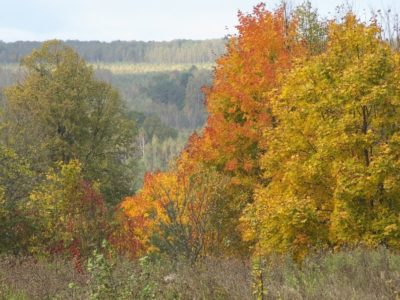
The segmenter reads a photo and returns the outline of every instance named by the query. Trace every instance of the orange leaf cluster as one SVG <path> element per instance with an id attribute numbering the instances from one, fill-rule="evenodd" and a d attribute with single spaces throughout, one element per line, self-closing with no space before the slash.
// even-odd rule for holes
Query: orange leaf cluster
<path id="1" fill-rule="evenodd" d="M 305 55 L 306 50 L 296 39 L 296 24 L 286 18 L 284 6 L 272 12 L 267 10 L 264 4 L 254 7 L 253 13 L 248 15 L 239 12 L 238 16 L 240 25 L 237 27 L 239 34 L 230 38 L 227 44 L 227 53 L 218 60 L 214 75 L 213 86 L 204 89 L 209 117 L 202 133 L 193 135 L 178 160 L 175 172 L 147 175 L 143 189 L 139 194 L 125 199 L 122 205 L 130 219 L 137 220 L 137 232 L 144 244 L 148 244 L 149 238 L 148 233 L 154 229 L 148 218 L 142 218 L 151 210 L 158 210 L 149 199 L 149 195 L 161 187 L 157 180 L 175 180 L 174 185 L 182 178 L 188 178 L 200 169 L 214 168 L 222 176 L 230 178 L 230 183 L 225 192 L 228 204 L 223 207 L 225 232 L 238 233 L 238 221 L 244 207 L 251 201 L 254 188 L 261 177 L 259 163 L 260 149 L 259 145 L 264 131 L 274 125 L 269 100 L 276 87 L 279 78 L 287 72 L 296 58 Z M 226 244 L 232 243 L 235 237 L 230 237 Z M 158 209 L 160 219 L 164 215 Z M 162 197 L 158 200 L 162 203 Z"/>

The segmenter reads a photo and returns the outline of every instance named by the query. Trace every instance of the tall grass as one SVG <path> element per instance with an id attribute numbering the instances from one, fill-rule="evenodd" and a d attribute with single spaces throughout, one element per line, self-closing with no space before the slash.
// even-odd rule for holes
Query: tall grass
<path id="1" fill-rule="evenodd" d="M 381 299 L 400 299 L 400 255 L 383 248 L 376 250 L 358 249 L 334 253 L 323 253 L 308 257 L 300 267 L 290 259 L 275 258 L 265 262 L 263 273 L 264 299 L 360 299 L 364 300 Z"/>
<path id="2" fill-rule="evenodd" d="M 257 299 L 400 299 L 400 255 L 382 248 L 377 250 L 358 249 L 336 253 L 324 253 L 312 255 L 300 267 L 289 258 L 271 257 L 262 259 L 261 270 L 252 270 L 250 263 L 232 259 L 224 259 L 208 258 L 193 265 L 185 260 L 172 261 L 167 259 L 145 257 L 137 261 L 129 261 L 120 257 L 110 261 L 99 255 L 90 260 L 90 267 L 84 275 L 76 273 L 71 264 L 62 260 L 40 261 L 30 258 L 2 257 L 0 261 L 0 299 Z"/>

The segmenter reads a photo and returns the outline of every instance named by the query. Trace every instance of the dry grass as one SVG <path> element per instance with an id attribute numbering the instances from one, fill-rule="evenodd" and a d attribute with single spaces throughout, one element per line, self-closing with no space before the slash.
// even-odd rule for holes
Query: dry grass
<path id="1" fill-rule="evenodd" d="M 22 258 L 17 258 L 10 256 L 0 258 L 0 299 L 7 299 L 9 297 L 17 295 L 16 299 L 84 299 L 84 295 L 75 295 L 75 291 L 67 286 L 73 282 L 82 287 L 87 284 L 87 277 L 76 272 L 71 264 L 60 259 L 56 259 L 51 262 L 43 261 L 39 261 L 33 258 L 24 257 Z"/>
<path id="2" fill-rule="evenodd" d="M 253 278 L 250 264 L 233 259 L 207 259 L 194 265 L 182 260 L 173 262 L 167 259 L 144 259 L 134 262 L 119 258 L 111 264 L 110 273 L 97 273 L 77 274 L 70 263 L 55 259 L 51 262 L 37 261 L 31 258 L 1 257 L 0 262 L 0 299 L 89 299 L 162 299 L 253 299 L 256 295 L 251 291 L 261 283 Z M 264 299 L 400 299 L 400 255 L 392 253 L 385 249 L 373 250 L 358 249 L 334 254 L 328 253 L 310 256 L 301 267 L 293 263 L 290 259 L 270 258 L 264 261 L 262 273 L 264 292 Z M 101 264 L 98 270 L 105 270 Z M 69 283 L 74 283 L 73 289 Z"/>
<path id="3" fill-rule="evenodd" d="M 361 299 L 365 300 L 380 299 L 400 299 L 400 255 L 392 253 L 383 248 L 376 250 L 369 250 L 359 249 L 337 253 L 325 253 L 309 257 L 300 268 L 289 259 L 284 260 L 278 259 L 271 260 L 267 263 L 263 273 L 266 299 Z"/>
<path id="4" fill-rule="evenodd" d="M 146 299 L 147 297 L 143 293 L 143 288 L 146 284 L 153 283 L 153 289 L 152 293 L 156 299 L 230 299 L 234 300 L 251 299 L 251 283 L 252 279 L 249 264 L 235 260 L 224 260 L 208 259 L 193 266 L 189 263 L 185 261 L 178 262 L 173 266 L 161 261 L 154 268 L 158 272 L 150 272 L 141 284 L 137 294 L 133 295 L 135 299 L 141 298 Z"/>
<path id="5" fill-rule="evenodd" d="M 182 261 L 174 263 L 164 259 L 146 262 L 146 264 L 121 259 L 113 266 L 112 278 L 106 278 L 102 283 L 112 285 L 112 292 L 100 294 L 96 299 L 235 299 L 248 299 L 251 295 L 251 278 L 248 266 L 236 260 L 228 261 L 207 260 L 194 266 L 189 263 Z M 0 299 L 89 299 L 92 291 L 97 290 L 98 281 L 89 274 L 79 274 L 75 272 L 71 264 L 58 259 L 51 262 L 41 262 L 31 258 L 25 258 L 3 257 L 0 261 Z"/>

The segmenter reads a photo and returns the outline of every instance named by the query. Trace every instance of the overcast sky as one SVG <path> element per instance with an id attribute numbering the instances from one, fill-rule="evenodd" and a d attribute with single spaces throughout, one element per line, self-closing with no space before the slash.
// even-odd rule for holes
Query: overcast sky
<path id="1" fill-rule="evenodd" d="M 252 0 L 0 0 L 0 40 L 7 41 L 26 40 L 69 39 L 109 41 L 116 40 L 151 40 L 196 39 L 219 38 L 235 32 L 234 27 L 237 23 L 237 10 L 248 12 L 260 1 Z M 373 8 L 392 8 L 399 12 L 400 0 L 350 0 L 351 5 L 363 16 Z M 344 1 L 336 0 L 313 0 L 314 7 L 318 8 L 321 14 L 326 16 L 330 12 L 334 12 L 335 7 Z M 271 8 L 275 7 L 279 0 L 267 0 L 267 6 Z M 299 4 L 301 0 L 291 1 Z"/>

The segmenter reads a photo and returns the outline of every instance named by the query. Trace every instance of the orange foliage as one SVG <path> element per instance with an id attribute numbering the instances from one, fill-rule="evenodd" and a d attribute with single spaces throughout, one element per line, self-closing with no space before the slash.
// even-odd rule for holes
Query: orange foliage
<path id="1" fill-rule="evenodd" d="M 222 171 L 243 177 L 258 177 L 260 173 L 258 164 L 259 150 L 258 146 L 264 130 L 272 125 L 272 117 L 270 112 L 269 95 L 276 86 L 278 77 L 288 71 L 294 59 L 303 55 L 306 50 L 295 38 L 297 24 L 287 21 L 283 7 L 273 12 L 266 10 L 265 5 L 261 4 L 254 8 L 252 16 L 239 12 L 240 25 L 238 27 L 239 35 L 230 39 L 227 46 L 227 53 L 217 61 L 213 86 L 205 90 L 207 97 L 207 106 L 209 117 L 204 131 L 201 137 L 196 136 L 191 139 L 186 150 L 194 161 L 203 161 L 210 165 L 216 166 Z"/>
<path id="2" fill-rule="evenodd" d="M 262 3 L 254 8 L 253 13 L 249 15 L 239 12 L 238 16 L 240 24 L 237 28 L 240 34 L 230 38 L 227 44 L 227 53 L 218 60 L 214 75 L 213 86 L 205 89 L 209 118 L 201 135 L 195 133 L 189 140 L 188 145 L 180 155 L 175 172 L 147 175 L 143 189 L 140 193 L 125 200 L 122 205 L 127 215 L 138 224 L 135 232 L 145 247 L 149 247 L 149 233 L 155 230 L 153 220 L 147 216 L 151 210 L 159 212 L 158 218 L 164 218 L 158 207 L 164 202 L 164 197 L 159 194 L 156 202 L 152 201 L 154 194 L 163 185 L 159 182 L 170 180 L 170 186 L 176 187 L 178 195 L 183 185 L 178 182 L 183 178 L 188 178 L 200 170 L 215 169 L 221 176 L 230 178 L 230 184 L 224 187 L 225 206 L 215 205 L 220 210 L 212 213 L 223 219 L 219 228 L 227 237 L 225 241 L 220 241 L 226 245 L 236 244 L 235 248 L 240 248 L 240 236 L 238 232 L 239 218 L 246 204 L 252 201 L 252 195 L 255 185 L 261 178 L 259 163 L 260 149 L 259 145 L 264 131 L 273 126 L 273 121 L 269 100 L 277 85 L 278 79 L 288 71 L 296 58 L 305 55 L 306 50 L 296 38 L 296 24 L 287 20 L 283 6 L 273 12 L 268 11 Z"/>
<path id="3" fill-rule="evenodd" d="M 215 230 L 215 222 L 220 223 L 222 218 L 214 218 L 216 211 L 220 211 L 217 207 L 221 202 L 223 195 L 224 178 L 214 172 L 197 168 L 192 169 L 193 173 L 185 173 L 182 169 L 178 172 L 169 172 L 150 174 L 146 174 L 143 189 L 136 195 L 125 199 L 121 206 L 125 213 L 124 228 L 125 232 L 130 232 L 140 243 L 139 247 L 134 247 L 131 252 L 136 255 L 159 250 L 174 252 L 176 250 L 191 258 L 204 254 L 207 249 L 215 248 L 222 236 L 221 230 Z M 156 245 L 150 241 L 155 238 L 160 242 Z M 167 230 L 168 234 L 162 231 Z"/>
<path id="4" fill-rule="evenodd" d="M 121 207 L 125 215 L 120 217 L 123 224 L 124 236 L 128 238 L 131 234 L 138 243 L 132 242 L 125 249 L 135 256 L 142 254 L 151 248 L 150 239 L 156 228 L 156 219 L 167 220 L 163 208 L 168 203 L 167 195 L 156 189 L 160 188 L 164 185 L 172 185 L 177 188 L 176 178 L 173 174 L 165 173 L 154 173 L 156 174 L 146 173 L 144 180 L 144 185 L 141 192 L 130 197 L 126 197 L 122 203 Z"/>

